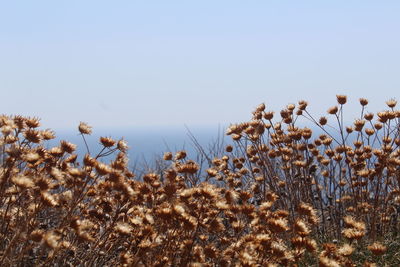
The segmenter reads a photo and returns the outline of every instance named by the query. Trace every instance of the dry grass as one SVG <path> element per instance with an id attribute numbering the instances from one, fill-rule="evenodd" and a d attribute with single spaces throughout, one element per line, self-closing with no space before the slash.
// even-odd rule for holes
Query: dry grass
<path id="1" fill-rule="evenodd" d="M 55 138 L 51 130 L 39 130 L 39 119 L 16 116 L 0 116 L 0 159 L 0 266 L 242 266 L 395 266 L 400 264 L 398 255 L 400 240 L 397 236 L 400 206 L 400 112 L 395 109 L 396 103 L 393 99 L 387 102 L 387 110 L 374 114 L 366 112 L 368 100 L 360 99 L 361 115 L 351 126 L 345 126 L 343 122 L 343 107 L 348 99 L 340 94 L 337 98 L 337 106 L 328 109 L 328 117 L 314 118 L 307 110 L 307 103 L 301 100 L 297 106 L 289 104 L 274 121 L 274 112 L 266 111 L 263 104 L 256 108 L 250 121 L 230 126 L 226 133 L 234 139 L 234 145 L 228 145 L 224 154 L 214 159 L 205 153 L 206 160 L 196 161 L 188 159 L 184 151 L 167 152 L 155 171 L 136 177 L 128 167 L 127 142 L 106 137 L 99 139 L 103 149 L 95 155 L 88 153 L 81 160 L 75 152 L 76 146 L 63 140 L 58 146 L 46 149 L 46 141 Z M 311 121 L 324 133 L 315 137 L 312 130 L 297 125 L 301 117 Z M 86 145 L 86 136 L 91 134 L 91 127 L 82 122 L 78 128 Z M 115 159 L 108 163 L 101 160 L 108 155 L 115 155 Z M 336 127 L 328 126 L 331 119 Z"/>

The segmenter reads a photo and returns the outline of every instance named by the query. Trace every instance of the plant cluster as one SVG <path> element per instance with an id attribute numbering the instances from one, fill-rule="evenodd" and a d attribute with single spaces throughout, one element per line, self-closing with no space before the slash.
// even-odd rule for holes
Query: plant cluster
<path id="1" fill-rule="evenodd" d="M 290 266 L 376 266 L 400 264 L 397 253 L 400 246 L 398 236 L 400 201 L 400 111 L 395 110 L 396 100 L 387 101 L 387 110 L 374 114 L 366 111 L 368 101 L 360 98 L 361 114 L 350 126 L 344 126 L 343 115 L 347 96 L 337 95 L 337 105 L 328 110 L 328 117 L 315 118 L 307 110 L 307 102 L 301 101 L 296 105 L 290 104 L 281 111 L 278 118 L 262 104 L 256 108 L 250 121 L 229 126 L 226 133 L 234 139 L 217 158 L 206 154 L 207 161 L 195 161 L 188 158 L 185 151 L 166 152 L 158 167 L 137 177 L 129 167 L 126 141 L 102 136 L 99 141 L 101 145 L 99 154 L 91 154 L 86 140 L 93 130 L 84 122 L 78 128 L 88 152 L 81 156 L 76 153 L 76 145 L 62 140 L 56 147 L 49 147 L 47 141 L 56 138 L 53 131 L 40 129 L 39 119 L 19 116 L 0 116 L 0 266 Z M 312 122 L 316 129 L 297 126 L 302 118 Z M 104 159 L 111 154 L 114 158 L 107 163 Z"/>

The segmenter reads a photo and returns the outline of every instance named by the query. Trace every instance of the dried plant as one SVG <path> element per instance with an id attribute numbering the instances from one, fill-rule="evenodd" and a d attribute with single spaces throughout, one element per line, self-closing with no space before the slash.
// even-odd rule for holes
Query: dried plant
<path id="1" fill-rule="evenodd" d="M 256 108 L 250 121 L 229 126 L 227 132 L 234 142 L 222 151 L 207 152 L 198 145 L 200 160 L 190 159 L 185 151 L 167 152 L 155 170 L 136 176 L 129 167 L 126 140 L 100 137 L 101 150 L 96 154 L 91 154 L 86 140 L 93 130 L 87 123 L 80 123 L 78 129 L 88 152 L 84 155 L 77 155 L 76 145 L 64 140 L 50 148 L 46 141 L 56 138 L 53 131 L 40 129 L 40 119 L 17 116 L 0 115 L 0 228 L 0 266 L 264 266 L 351 266 L 398 265 L 398 214 L 400 210 L 400 112 L 395 109 L 397 102 L 392 99 L 387 102 L 387 110 L 374 114 L 367 112 L 368 100 L 360 98 L 361 114 L 352 125 L 344 126 L 344 106 L 347 102 L 347 96 L 337 95 L 337 105 L 328 109 L 328 115 L 316 119 L 307 110 L 308 103 L 302 100 L 297 105 L 289 104 L 276 115 L 262 104 Z M 311 121 L 315 127 L 308 128 L 301 124 L 302 118 Z M 114 159 L 108 162 L 103 159 L 112 155 Z"/>

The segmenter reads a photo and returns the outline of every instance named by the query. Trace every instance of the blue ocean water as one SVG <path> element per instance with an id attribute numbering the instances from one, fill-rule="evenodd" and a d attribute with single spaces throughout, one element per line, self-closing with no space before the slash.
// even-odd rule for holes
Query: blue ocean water
<path id="1" fill-rule="evenodd" d="M 117 141 L 122 138 L 127 142 L 129 147 L 128 154 L 130 161 L 130 166 L 135 168 L 139 166 L 150 166 L 166 152 L 176 152 L 182 150 L 187 151 L 188 157 L 194 159 L 198 154 L 195 143 L 197 142 L 206 152 L 214 150 L 223 149 L 225 143 L 229 143 L 231 138 L 225 135 L 225 128 L 221 126 L 198 127 L 186 128 L 185 126 L 179 127 L 167 127 L 141 127 L 134 129 L 93 129 L 93 134 L 85 136 L 91 155 L 97 155 L 102 148 L 98 138 L 103 137 L 110 137 Z M 61 140 L 66 140 L 77 145 L 77 153 L 79 158 L 82 158 L 87 152 L 86 146 L 82 138 L 77 129 L 74 131 L 56 131 L 56 139 L 52 140 L 47 144 L 49 147 L 58 145 Z M 105 161 L 111 160 L 114 156 L 110 156 L 103 159 Z"/>
<path id="2" fill-rule="evenodd" d="M 217 155 L 215 152 L 222 152 L 225 146 L 232 143 L 231 137 L 225 135 L 227 126 L 220 126 L 199 127 L 168 127 L 164 126 L 158 127 L 140 127 L 133 129 L 93 129 L 93 134 L 85 136 L 91 155 L 96 156 L 102 148 L 102 146 L 99 141 L 99 137 L 110 137 L 116 140 L 123 139 L 127 141 L 129 147 L 128 154 L 130 167 L 135 170 L 145 170 L 155 167 L 157 160 L 161 159 L 164 152 L 170 152 L 174 153 L 181 150 L 185 150 L 188 154 L 188 158 L 196 160 L 200 153 L 195 143 L 201 146 L 206 154 L 212 158 Z M 85 144 L 77 129 L 74 131 L 56 131 L 56 139 L 50 141 L 46 144 L 49 147 L 58 145 L 61 140 L 67 140 L 77 145 L 77 153 L 80 161 L 87 152 Z M 320 129 L 311 127 L 314 133 L 313 138 L 323 133 Z M 100 159 L 105 162 L 108 162 L 114 158 L 116 154 Z M 338 131 L 331 131 L 332 135 L 338 139 Z M 355 136 L 352 136 L 346 141 L 351 144 Z"/>

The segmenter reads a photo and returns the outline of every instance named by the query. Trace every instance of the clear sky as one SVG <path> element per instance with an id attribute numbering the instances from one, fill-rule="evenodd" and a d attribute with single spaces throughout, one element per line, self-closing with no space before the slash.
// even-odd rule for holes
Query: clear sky
<path id="1" fill-rule="evenodd" d="M 234 1 L 174 1 L 170 0 L 154 1 L 112 1 L 70 0 L 0 1 L 0 113 L 38 116 L 42 118 L 43 126 L 58 129 L 76 127 L 80 120 L 98 127 L 134 128 L 143 126 L 227 124 L 247 120 L 254 107 L 263 102 L 271 109 L 277 111 L 288 103 L 303 99 L 309 101 L 311 112 L 323 114 L 329 106 L 335 105 L 335 95 L 339 93 L 349 95 L 349 112 L 358 108 L 358 97 L 369 98 L 372 110 L 384 108 L 384 101 L 392 97 L 399 98 L 400 78 L 400 1 L 293 1 Z"/>

